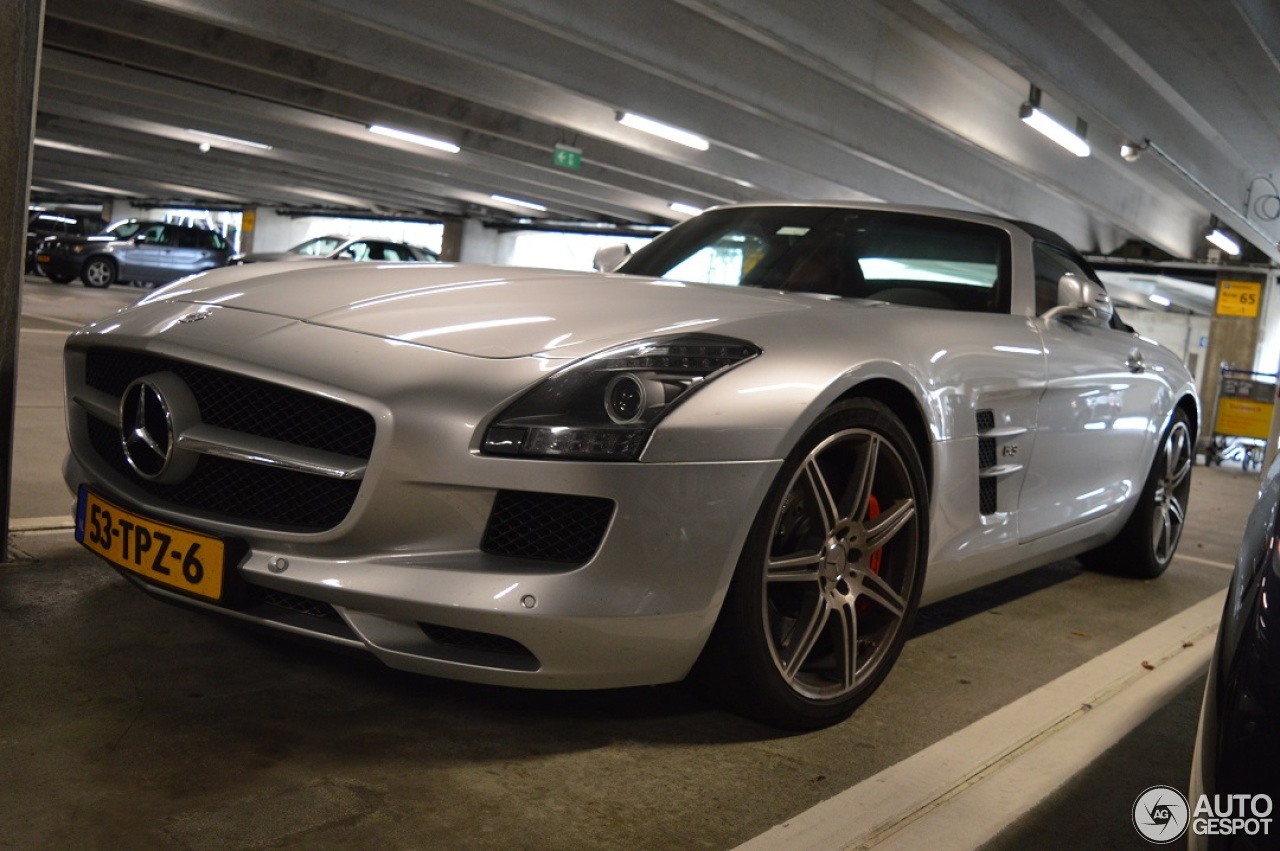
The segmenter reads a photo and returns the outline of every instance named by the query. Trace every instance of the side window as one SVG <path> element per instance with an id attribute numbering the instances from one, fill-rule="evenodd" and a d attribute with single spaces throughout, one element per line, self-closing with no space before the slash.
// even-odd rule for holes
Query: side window
<path id="1" fill-rule="evenodd" d="M 972 312 L 1007 313 L 1010 308 L 1007 237 L 1003 232 L 987 226 L 956 222 L 938 223 L 905 216 L 886 217 L 860 226 L 853 235 L 858 267 L 869 297 L 900 304 Z"/>
<path id="2" fill-rule="evenodd" d="M 140 233 L 140 241 L 148 243 L 164 245 L 168 243 L 166 239 L 166 227 L 162 224 L 154 224 L 149 226 Z"/>
<path id="3" fill-rule="evenodd" d="M 170 231 L 176 238 L 174 243 L 177 247 L 186 248 L 196 248 L 201 247 L 200 231 L 188 228 L 170 229 Z"/>
<path id="4" fill-rule="evenodd" d="M 1049 243 L 1037 241 L 1034 245 L 1033 254 L 1036 288 L 1036 315 L 1042 315 L 1048 310 L 1058 305 L 1058 287 L 1060 278 L 1066 274 L 1072 274 L 1086 280 L 1094 278 L 1074 258 Z"/>

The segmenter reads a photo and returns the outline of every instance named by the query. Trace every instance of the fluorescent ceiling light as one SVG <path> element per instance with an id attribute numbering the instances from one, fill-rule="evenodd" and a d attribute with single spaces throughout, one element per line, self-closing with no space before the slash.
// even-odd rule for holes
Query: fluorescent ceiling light
<path id="1" fill-rule="evenodd" d="M 1156 293 L 1149 294 L 1149 300 L 1154 303 L 1166 307 L 1171 306 L 1171 300 L 1163 295 Z"/>
<path id="2" fill-rule="evenodd" d="M 33 141 L 34 145 L 78 154 L 108 158 L 121 158 L 121 156 L 95 148 L 36 137 Z"/>
<path id="3" fill-rule="evenodd" d="M 1238 243 L 1232 239 L 1219 229 L 1215 229 L 1205 238 L 1211 243 L 1225 252 L 1233 256 L 1237 256 L 1241 253 L 1241 249 Z"/>
<path id="4" fill-rule="evenodd" d="M 709 141 L 690 132 L 641 116 L 627 112 L 619 112 L 617 118 L 618 122 L 628 127 L 639 130 L 700 151 L 705 151 L 709 149 Z"/>
<path id="5" fill-rule="evenodd" d="M 702 213 L 704 209 L 679 202 L 671 202 L 668 207 L 673 211 L 690 216 L 695 216 Z"/>
<path id="6" fill-rule="evenodd" d="M 1086 140 L 1058 122 L 1038 107 L 1030 103 L 1024 103 L 1020 111 L 1020 117 L 1022 121 L 1078 157 L 1088 157 L 1092 151 Z"/>
<path id="7" fill-rule="evenodd" d="M 369 125 L 368 130 L 373 133 L 439 150 L 450 153 L 458 153 L 461 149 L 456 144 L 380 125 Z"/>
<path id="8" fill-rule="evenodd" d="M 262 150 L 272 150 L 272 146 L 264 143 L 237 138 L 215 133 L 188 128 L 187 132 L 200 137 L 225 143 L 249 147 Z"/>
<path id="9" fill-rule="evenodd" d="M 522 200 L 496 194 L 492 194 L 489 199 L 502 203 L 531 209 L 539 211 L 545 211 L 548 209 L 544 206 L 533 202 Z"/>

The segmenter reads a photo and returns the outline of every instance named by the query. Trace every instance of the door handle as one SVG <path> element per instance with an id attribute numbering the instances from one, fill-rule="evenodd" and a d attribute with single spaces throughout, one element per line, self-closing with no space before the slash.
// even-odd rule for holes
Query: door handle
<path id="1" fill-rule="evenodd" d="M 1127 369 L 1132 373 L 1141 373 L 1145 371 L 1145 362 L 1141 354 L 1136 351 L 1130 354 L 1125 363 Z"/>

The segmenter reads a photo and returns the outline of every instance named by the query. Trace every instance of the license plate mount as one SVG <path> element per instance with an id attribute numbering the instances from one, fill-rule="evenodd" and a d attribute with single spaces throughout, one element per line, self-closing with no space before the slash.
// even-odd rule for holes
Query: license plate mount
<path id="1" fill-rule="evenodd" d="M 228 545 L 222 538 L 154 519 L 122 507 L 102 497 L 87 487 L 81 486 L 78 492 L 75 535 L 77 541 L 118 568 L 143 578 L 149 582 L 211 602 L 220 602 L 224 595 Z"/>

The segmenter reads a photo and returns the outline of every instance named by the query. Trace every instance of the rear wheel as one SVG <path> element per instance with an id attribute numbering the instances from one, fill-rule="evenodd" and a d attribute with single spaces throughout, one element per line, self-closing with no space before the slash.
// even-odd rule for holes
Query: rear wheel
<path id="1" fill-rule="evenodd" d="M 834 406 L 812 427 L 786 461 L 758 515 L 742 553 L 714 633 L 694 674 L 734 711 L 788 729 L 814 729 L 843 720 L 875 691 L 894 663 L 911 628 L 917 610 L 927 554 L 927 499 L 922 466 L 906 428 L 885 405 L 863 398 Z"/>
<path id="2" fill-rule="evenodd" d="M 1148 579 L 1160 576 L 1172 561 L 1184 527 L 1194 459 L 1194 444 L 1188 417 L 1183 411 L 1177 410 L 1161 441 L 1138 502 L 1130 518 L 1116 539 L 1107 545 L 1086 555 L 1084 559 L 1090 567 L 1124 576 Z"/>
<path id="3" fill-rule="evenodd" d="M 116 281 L 117 272 L 114 262 L 104 257 L 92 257 L 85 262 L 81 271 L 81 279 L 87 287 L 106 288 Z"/>

